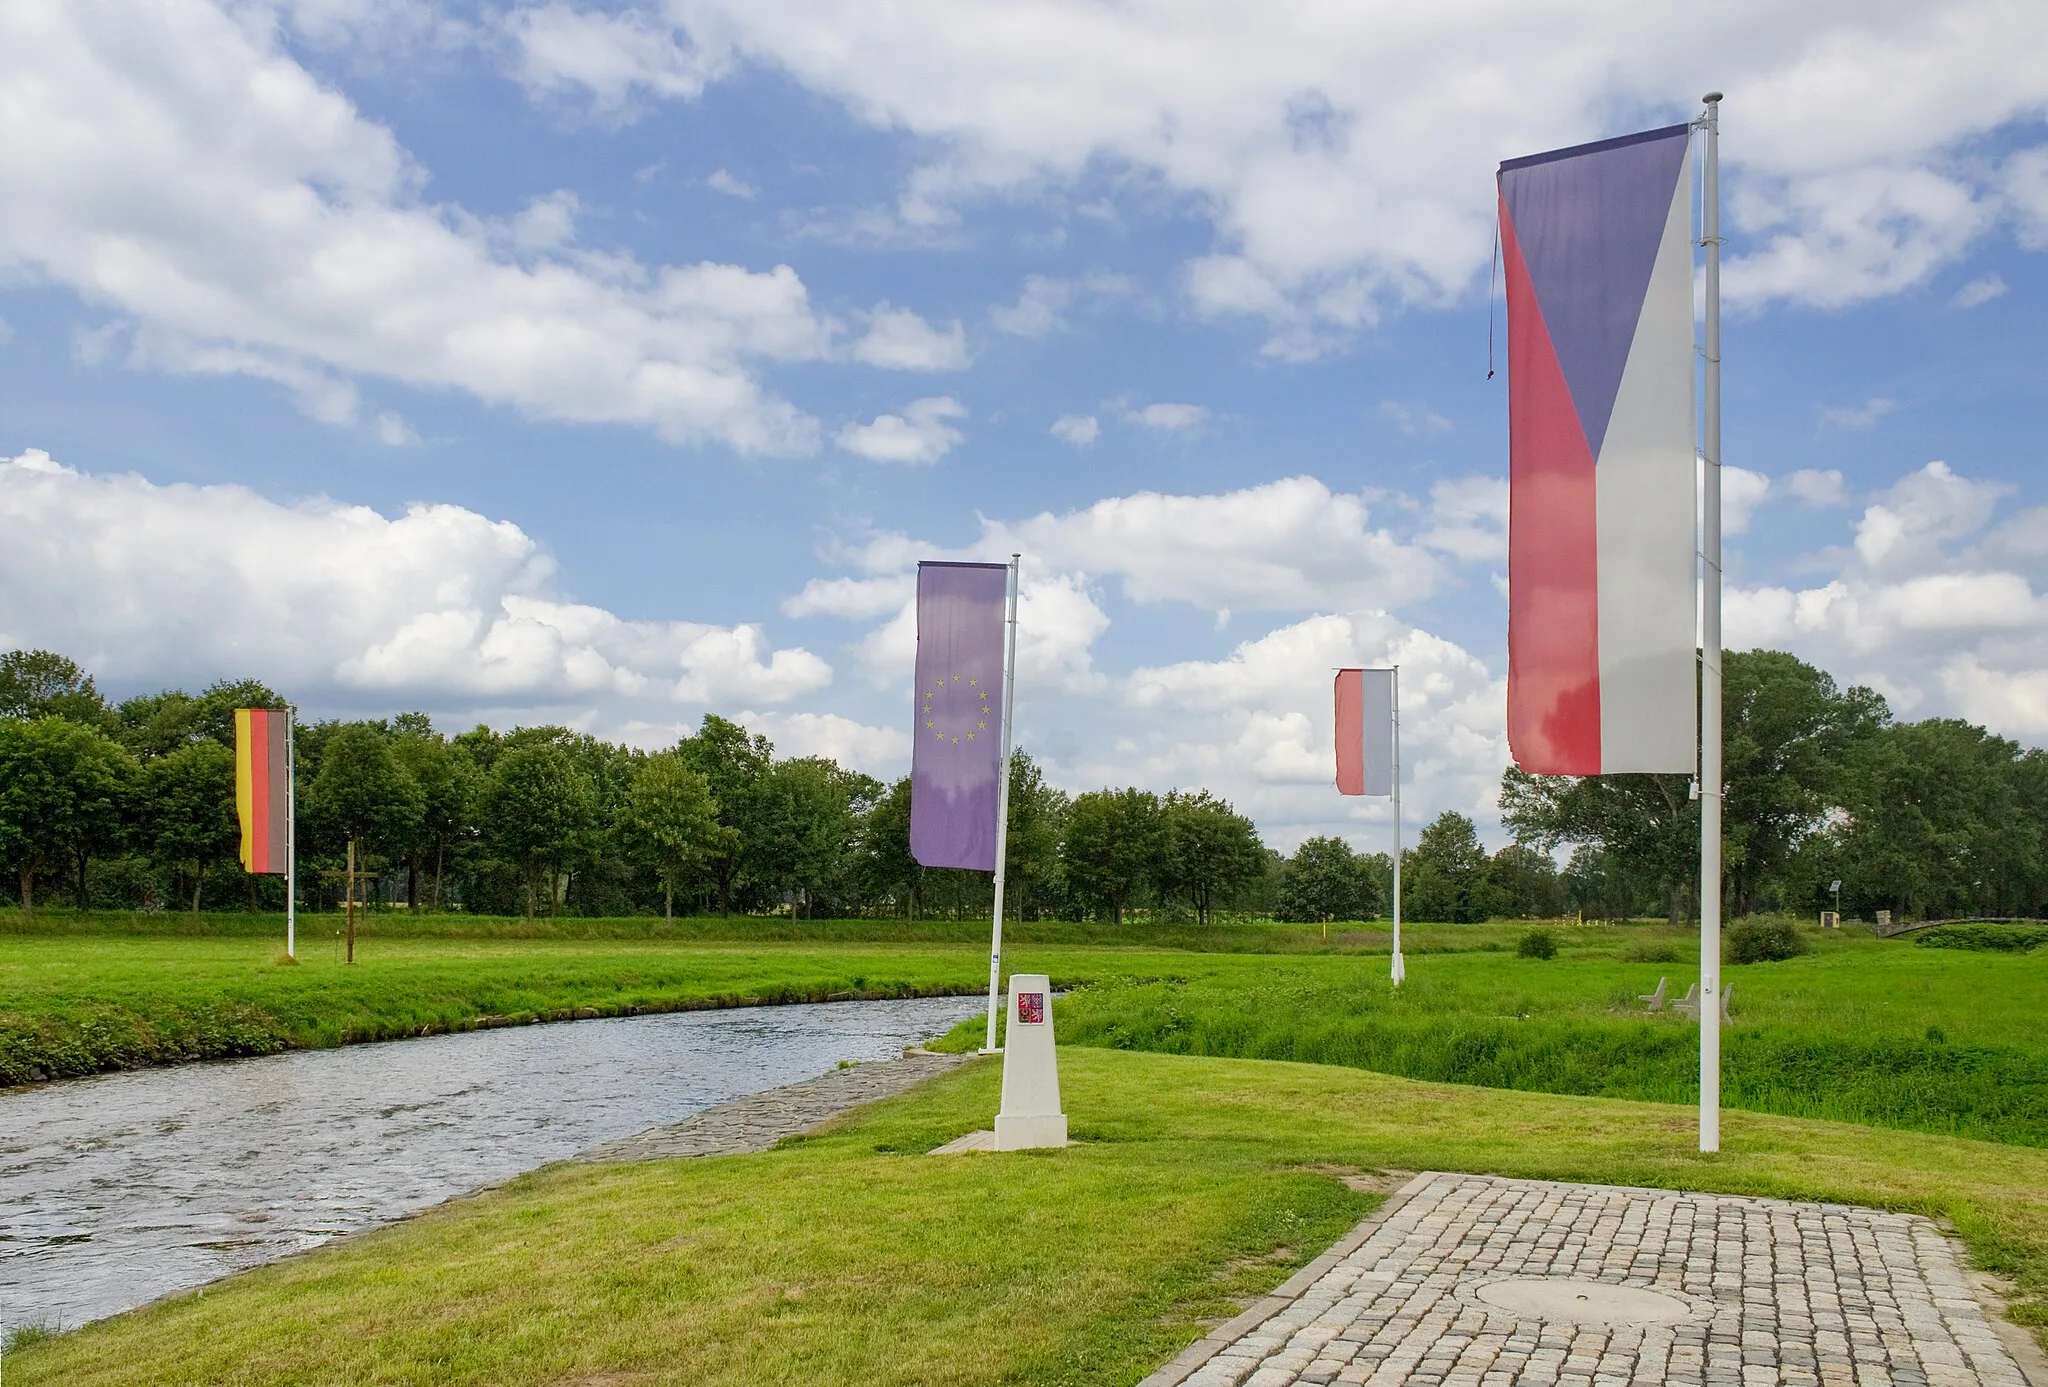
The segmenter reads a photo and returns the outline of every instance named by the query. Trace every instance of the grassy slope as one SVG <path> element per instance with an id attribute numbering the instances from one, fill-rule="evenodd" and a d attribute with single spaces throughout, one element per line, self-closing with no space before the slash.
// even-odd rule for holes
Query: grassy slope
<path id="1" fill-rule="evenodd" d="M 354 969 L 340 966 L 334 939 L 310 933 L 297 968 L 276 967 L 274 942 L 258 938 L 0 934 L 0 1080 L 407 1035 L 512 1019 L 838 996 L 978 991 L 986 981 L 983 943 L 845 941 L 832 935 L 878 935 L 886 922 L 704 922 L 688 925 L 706 938 L 368 939 Z M 1678 1016 L 1643 1017 L 1633 999 L 1667 975 L 1678 994 L 1696 974 L 1681 963 L 1626 963 L 1617 955 L 1687 943 L 1655 929 L 1563 931 L 1568 946 L 1557 961 L 1522 960 L 1497 948 L 1518 926 L 1418 931 L 1424 947 L 1495 945 L 1494 951 L 1418 953 L 1399 993 L 1385 982 L 1385 958 L 1333 940 L 1326 953 L 1314 929 L 1254 927 L 1214 932 L 1214 943 L 1283 948 L 1283 953 L 1200 952 L 1012 938 L 1007 961 L 1083 986 L 1059 1011 L 1064 1041 L 1109 1047 L 1342 1064 L 1417 1077 L 1524 1089 L 1689 1102 L 1696 1090 L 1693 1031 Z M 1797 961 L 1732 969 L 1736 1023 L 1728 1038 L 1727 1097 L 1731 1106 L 2048 1145 L 2048 954 L 1973 954 L 1846 936 Z M 747 926 L 824 936 L 782 942 L 732 938 Z"/>
<path id="2" fill-rule="evenodd" d="M 1583 948 L 1548 962 L 1482 952 L 1417 958 L 1402 989 L 1390 988 L 1382 959 L 1188 958 L 1167 974 L 1106 977 L 1111 960 L 1096 962 L 1098 984 L 1070 995 L 1058 1016 L 1065 1044 L 1339 1064 L 1430 1079 L 1556 1092 L 1690 1102 L 1698 1095 L 1694 1026 L 1674 1013 L 1649 1018 L 1636 999 L 1667 977 L 1675 998 L 1698 977 L 1696 966 L 1620 962 L 1605 948 Z M 1731 1106 L 2048 1146 L 2048 955 L 1918 949 L 1906 942 L 1847 937 L 1796 960 L 1726 969 L 1734 990 L 1733 1027 L 1726 1033 L 1726 1100 Z"/>
<path id="3" fill-rule="evenodd" d="M 1371 1202 L 1306 1167 L 1439 1168 L 1873 1203 L 1952 1218 L 1979 1262 L 2022 1283 L 2022 1318 L 2048 1319 L 2048 1151 L 1781 1118 L 1731 1115 L 1725 1155 L 1697 1155 L 1689 1115 L 1670 1107 L 1432 1085 L 1339 1068 L 1068 1049 L 1062 1056 L 1067 1107 L 1083 1144 L 1063 1152 L 937 1159 L 917 1153 L 988 1120 L 999 1072 L 986 1062 L 767 1155 L 617 1167 L 557 1166 L 412 1221 L 29 1347 L 6 1363 L 12 1387 L 198 1384 L 834 1384 L 1131 1383 L 1232 1307 L 1223 1298 L 1256 1294 L 1329 1241 Z"/>
<path id="4" fill-rule="evenodd" d="M 345 968 L 328 948 L 306 947 L 297 967 L 278 966 L 275 945 L 261 940 L 97 937 L 0 937 L 0 1084 L 25 1081 L 35 1070 L 52 1075 L 398 1037 L 500 1022 L 763 1002 L 817 1000 L 846 995 L 895 996 L 972 991 L 986 983 L 982 951 L 928 946 L 682 945 L 641 941 L 377 941 L 360 946 L 357 966 Z"/>

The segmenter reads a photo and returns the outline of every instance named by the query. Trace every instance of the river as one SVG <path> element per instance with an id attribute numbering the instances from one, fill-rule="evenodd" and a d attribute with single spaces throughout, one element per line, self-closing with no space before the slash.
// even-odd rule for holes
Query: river
<path id="1" fill-rule="evenodd" d="M 0 1094 L 0 1331 L 25 1324 L 69 1328 L 412 1213 L 610 1140 L 673 1121 L 736 1097 L 807 1078 L 847 1061 L 887 1059 L 980 1009 L 976 998 L 930 998 L 688 1012 L 502 1029 L 108 1075 Z"/>

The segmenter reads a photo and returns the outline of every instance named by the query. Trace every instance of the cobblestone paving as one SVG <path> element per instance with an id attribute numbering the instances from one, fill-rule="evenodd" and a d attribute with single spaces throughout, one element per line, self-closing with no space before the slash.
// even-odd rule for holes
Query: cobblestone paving
<path id="1" fill-rule="evenodd" d="M 912 1051 L 899 1059 L 855 1065 L 802 1082 L 757 1093 L 710 1108 L 685 1120 L 590 1148 L 577 1158 L 585 1161 L 619 1162 L 768 1151 L 779 1140 L 803 1132 L 853 1106 L 898 1094 L 919 1082 L 962 1064 L 971 1056 Z"/>
<path id="2" fill-rule="evenodd" d="M 2026 1387 L 2025 1378 L 1976 1303 L 1949 1241 L 1925 1219 L 1858 1208 L 1646 1190 L 1438 1174 L 1419 1177 L 1399 1200 L 1283 1289 L 1268 1318 L 1251 1311 L 1147 1380 L 1145 1387 L 1277 1387 L 1329 1383 L 1416 1387 L 1641 1387 L 1665 1383 L 1731 1387 Z M 1482 1302 L 1480 1288 L 1509 1276 L 1572 1279 L 1661 1290 L 1692 1307 L 1677 1323 L 1627 1326 L 1520 1317 Z"/>

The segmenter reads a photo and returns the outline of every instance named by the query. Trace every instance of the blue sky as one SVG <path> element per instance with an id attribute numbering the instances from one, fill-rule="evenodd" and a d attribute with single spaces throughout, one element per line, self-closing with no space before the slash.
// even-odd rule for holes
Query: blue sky
<path id="1" fill-rule="evenodd" d="M 1397 658 L 1408 672 L 1413 806 L 1489 815 L 1503 738 L 1505 377 L 1486 380 L 1491 177 L 1499 158 L 1689 116 L 1700 88 L 1725 87 L 1730 239 L 1727 363 L 1731 643 L 1789 647 L 1917 716 L 1960 713 L 2036 745 L 2048 736 L 2048 498 L 2039 479 L 2048 201 L 2048 21 L 2031 6 L 1972 4 L 1623 16 L 1569 2 L 1409 22 L 1398 7 L 1134 4 L 812 6 L 790 1 L 437 7 L 406 0 L 128 6 L 24 0 L 0 19 L 0 237 L 0 477 L 0 642 L 67 649 L 119 693 L 253 673 L 323 713 L 429 708 L 446 724 L 559 720 L 656 746 L 711 709 L 889 776 L 907 762 L 907 573 L 917 557 L 1028 555 L 1021 736 L 1064 784 L 1210 785 L 1251 811 L 1280 845 L 1325 829 L 1376 842 L 1381 806 L 1340 803 L 1328 788 L 1327 668 Z"/>

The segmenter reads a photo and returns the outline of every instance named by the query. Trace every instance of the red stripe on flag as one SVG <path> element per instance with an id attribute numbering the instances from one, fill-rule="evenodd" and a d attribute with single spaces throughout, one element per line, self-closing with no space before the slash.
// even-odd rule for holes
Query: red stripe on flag
<path id="1" fill-rule="evenodd" d="M 1356 669 L 1339 670 L 1335 678 L 1336 783 L 1341 795 L 1364 795 L 1362 687 L 1364 671 Z"/>
<path id="2" fill-rule="evenodd" d="M 270 872 L 270 819 L 271 787 L 270 783 L 268 710 L 258 708 L 249 712 L 249 745 L 251 794 L 250 821 L 251 839 L 248 868 L 253 875 Z"/>
<path id="3" fill-rule="evenodd" d="M 1503 201 L 1500 216 L 1507 302 L 1510 412 L 1509 641 L 1508 730 L 1512 757 L 1525 771 L 1541 774 L 1599 774 L 1601 765 L 1598 605 L 1597 500 L 1595 464 Z"/>

